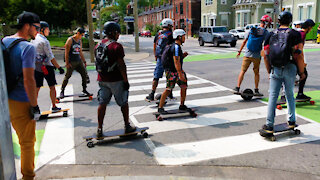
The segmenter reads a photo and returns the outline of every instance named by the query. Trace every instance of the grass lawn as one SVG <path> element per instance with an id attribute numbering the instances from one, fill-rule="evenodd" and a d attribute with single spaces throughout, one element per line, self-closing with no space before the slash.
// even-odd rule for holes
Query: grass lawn
<path id="1" fill-rule="evenodd" d="M 56 35 L 50 35 L 49 37 L 48 35 L 48 39 L 49 41 L 51 46 L 62 47 L 64 47 L 66 41 L 70 35 L 61 35 L 61 37 L 59 37 Z"/>

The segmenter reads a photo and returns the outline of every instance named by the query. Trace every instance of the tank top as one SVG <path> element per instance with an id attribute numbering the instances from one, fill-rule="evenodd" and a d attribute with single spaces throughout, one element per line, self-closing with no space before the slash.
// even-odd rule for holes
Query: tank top
<path id="1" fill-rule="evenodd" d="M 77 42 L 75 41 L 73 37 L 71 37 L 72 39 L 72 43 L 69 53 L 69 61 L 72 62 L 70 61 L 74 62 L 81 61 L 80 55 L 81 45 L 81 40 L 80 40 Z"/>

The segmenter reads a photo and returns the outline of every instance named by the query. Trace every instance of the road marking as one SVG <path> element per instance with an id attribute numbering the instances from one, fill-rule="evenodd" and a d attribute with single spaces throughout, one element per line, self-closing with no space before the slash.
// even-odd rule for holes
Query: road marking
<path id="1" fill-rule="evenodd" d="M 153 79 L 153 77 L 148 77 L 150 78 L 138 78 L 130 79 L 129 82 L 130 84 L 139 83 L 150 82 L 150 84 L 152 83 Z M 164 76 L 163 78 L 159 79 L 159 82 L 163 82 L 167 80 L 166 79 Z M 190 75 L 192 74 L 187 74 L 187 78 L 192 78 L 196 76 Z"/>
<path id="2" fill-rule="evenodd" d="M 155 66 L 153 64 L 152 66 L 148 66 L 138 67 L 134 67 L 128 66 L 127 70 L 129 71 L 138 70 L 145 70 L 150 69 L 154 70 Z"/>
<path id="3" fill-rule="evenodd" d="M 45 131 L 40 149 L 40 151 L 36 168 L 39 168 L 48 163 L 71 164 L 75 164 L 75 159 L 74 140 L 74 122 L 73 101 L 72 103 L 73 97 L 67 97 L 63 99 L 71 102 L 60 103 L 59 106 L 63 109 L 70 109 L 68 112 L 68 117 L 64 117 L 51 119 L 48 119 L 46 126 Z M 68 85 L 65 90 L 65 94 L 73 94 L 73 85 Z M 62 155 L 66 153 L 67 152 L 68 156 L 64 156 L 60 157 Z M 58 95 L 60 90 L 56 88 Z"/>
<path id="4" fill-rule="evenodd" d="M 149 73 L 145 74 L 134 74 L 128 75 L 129 82 L 130 80 L 130 79 L 134 78 L 143 77 L 150 77 L 148 78 L 153 79 L 153 74 L 151 73 L 152 74 Z"/>
<path id="5" fill-rule="evenodd" d="M 302 133 L 300 135 L 284 138 L 280 138 L 274 142 L 267 140 L 259 135 L 259 133 L 253 133 L 228 137 L 207 140 L 195 142 L 167 145 L 161 147 L 157 147 L 154 151 L 155 159 L 162 165 L 181 165 L 189 163 L 228 157 L 238 155 L 250 153 L 288 146 L 293 145 L 319 140 L 320 138 L 320 125 L 317 123 L 310 123 L 308 124 L 302 125 L 297 129 L 300 129 Z"/>
<path id="6" fill-rule="evenodd" d="M 187 90 L 187 94 L 190 95 L 200 94 L 216 92 L 225 90 L 227 89 L 222 86 L 217 87 L 217 86 L 209 87 L 195 88 L 189 89 Z M 146 97 L 146 95 L 132 95 L 134 96 L 129 96 L 129 102 L 140 101 L 144 101 Z M 180 95 L 180 90 L 175 90 L 177 91 L 173 91 L 173 94 L 177 94 L 174 96 L 179 97 Z"/>
<path id="7" fill-rule="evenodd" d="M 170 121 L 163 121 L 161 122 L 157 121 L 152 121 L 144 123 L 140 123 L 139 126 L 146 126 L 150 128 L 149 132 L 152 134 L 165 132 L 178 130 L 185 129 L 197 128 L 215 125 L 231 123 L 251 120 L 263 118 L 266 118 L 267 106 L 262 106 L 260 107 L 251 108 L 247 109 L 244 109 L 214 113 L 198 114 L 197 118 L 184 118 L 186 119 L 180 118 L 170 119 Z M 277 115 L 283 115 L 288 113 L 286 111 L 277 110 Z M 154 117 L 155 120 L 157 119 Z"/>
<path id="8" fill-rule="evenodd" d="M 131 74 L 140 73 L 152 72 L 153 74 L 154 70 L 141 70 L 137 71 L 133 70 L 134 71 L 127 71 L 127 74 Z"/>

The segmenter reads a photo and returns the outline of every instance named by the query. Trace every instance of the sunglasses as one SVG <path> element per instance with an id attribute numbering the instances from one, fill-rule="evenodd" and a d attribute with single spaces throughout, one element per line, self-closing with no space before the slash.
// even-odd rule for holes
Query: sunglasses
<path id="1" fill-rule="evenodd" d="M 40 26 L 38 26 L 34 24 L 31 25 L 34 26 L 36 29 L 36 31 L 40 31 Z"/>

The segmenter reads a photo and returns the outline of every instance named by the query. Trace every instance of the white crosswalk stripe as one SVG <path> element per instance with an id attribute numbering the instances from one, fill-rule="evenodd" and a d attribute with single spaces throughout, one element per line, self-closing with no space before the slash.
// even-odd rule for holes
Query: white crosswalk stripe
<path id="1" fill-rule="evenodd" d="M 197 48 L 185 50 L 187 51 L 189 55 L 195 55 L 208 54 L 223 53 L 227 53 L 236 52 L 239 50 L 235 48 L 227 48 L 211 47 L 199 47 Z"/>
<path id="2" fill-rule="evenodd" d="M 144 101 L 148 91 L 150 92 L 152 85 L 154 63 L 132 63 L 128 65 L 128 76 L 131 86 L 129 91 L 135 94 L 129 96 L 130 109 L 129 109 L 131 121 L 138 127 L 146 126 L 149 127 L 148 133 L 157 136 L 166 136 L 166 133 L 173 133 L 176 131 L 181 131 L 186 132 L 186 136 L 192 137 L 191 131 L 201 131 L 201 128 L 211 127 L 219 125 L 235 123 L 241 123 L 245 126 L 247 121 L 258 121 L 263 124 L 267 115 L 267 105 L 258 101 L 253 101 L 256 105 L 245 108 L 240 104 L 243 102 L 240 96 L 231 94 L 230 89 L 210 81 L 198 77 L 191 74 L 187 74 L 189 79 L 188 84 L 193 86 L 188 88 L 187 93 L 188 98 L 185 103 L 189 108 L 195 108 L 199 111 L 217 106 L 226 107 L 232 106 L 234 109 L 223 108 L 217 111 L 201 113 L 195 118 L 187 117 L 171 119 L 160 122 L 151 114 L 157 111 L 156 105 L 145 102 L 145 106 L 140 103 Z M 198 141 L 182 142 L 172 143 L 175 141 L 173 136 L 171 143 L 162 142 L 158 146 L 153 143 L 153 137 L 145 139 L 147 145 L 150 149 L 158 163 L 162 165 L 180 165 L 226 157 L 245 154 L 299 144 L 317 140 L 320 140 L 319 124 L 302 117 L 305 123 L 298 128 L 303 132 L 303 135 L 291 137 L 284 137 L 275 142 L 268 141 L 261 137 L 255 128 L 250 133 L 246 132 L 242 134 L 222 137 L 215 137 L 203 139 Z M 229 48 L 216 50 L 216 48 L 206 49 L 193 51 L 193 53 L 211 53 L 215 50 L 222 53 L 228 51 L 235 51 L 237 48 Z M 180 102 L 174 102 L 170 101 L 170 106 L 165 106 L 165 110 L 178 109 Z M 165 78 L 161 78 L 159 82 L 158 88 L 166 88 Z M 283 116 L 287 114 L 287 110 L 276 110 L 277 116 Z M 180 89 L 177 87 L 173 92 L 175 97 L 180 97 Z M 209 97 L 217 93 L 222 94 L 217 96 Z M 192 98 L 188 100 L 189 97 L 194 97 L 196 96 L 201 98 Z M 140 102 L 137 106 L 134 104 Z"/>

